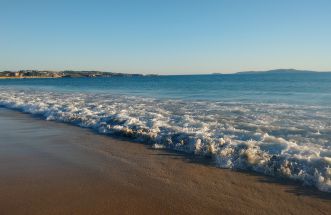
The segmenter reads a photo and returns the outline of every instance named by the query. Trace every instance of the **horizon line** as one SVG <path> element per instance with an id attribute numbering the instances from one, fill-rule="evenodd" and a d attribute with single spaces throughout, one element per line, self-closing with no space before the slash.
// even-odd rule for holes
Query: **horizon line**
<path id="1" fill-rule="evenodd" d="M 131 74 L 154 75 L 165 76 L 188 75 L 206 75 L 221 74 L 225 75 L 228 74 L 249 73 L 249 72 L 254 73 L 276 71 L 286 70 L 299 71 L 305 72 L 326 73 L 330 73 L 331 69 L 329 70 L 317 70 L 305 69 L 285 68 L 276 68 L 276 69 L 256 70 L 243 70 L 235 72 L 225 72 L 227 73 L 221 72 L 200 73 L 185 73 L 169 74 L 149 73 L 143 73 L 135 72 L 137 73 L 131 72 L 118 72 L 101 70 L 97 70 L 91 69 L 92 70 L 68 69 L 59 70 L 43 69 L 29 69 L 9 70 L 4 70 L 0 71 L 0 73 L 3 72 L 10 72 L 29 71 L 34 71 L 55 72 L 66 72 L 64 71 L 71 72 L 69 71 L 76 72 L 99 72 L 110 73 Z"/>

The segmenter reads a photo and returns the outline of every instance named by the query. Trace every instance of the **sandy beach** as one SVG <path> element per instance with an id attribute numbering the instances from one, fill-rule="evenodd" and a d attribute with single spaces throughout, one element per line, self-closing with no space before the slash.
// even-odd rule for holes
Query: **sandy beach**
<path id="1" fill-rule="evenodd" d="M 45 121 L 29 115 L 5 109 L 0 110 L 0 214 L 6 215 L 20 214 L 328 214 L 331 210 L 331 194 L 320 192 L 310 187 L 304 187 L 296 183 L 245 172 L 238 172 L 214 167 L 211 160 L 162 150 L 153 150 L 150 146 L 110 137 L 96 134 L 90 130 L 61 123 Z"/>

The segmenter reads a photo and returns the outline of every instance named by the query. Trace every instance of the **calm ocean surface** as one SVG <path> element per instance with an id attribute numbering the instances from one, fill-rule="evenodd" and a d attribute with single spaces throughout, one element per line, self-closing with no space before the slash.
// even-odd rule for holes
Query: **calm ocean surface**
<path id="1" fill-rule="evenodd" d="M 166 148 L 213 157 L 217 166 L 224 168 L 245 169 L 270 175 L 298 180 L 305 184 L 314 186 L 323 191 L 331 192 L 331 73 L 315 73 L 311 74 L 258 74 L 169 76 L 142 77 L 47 79 L 0 80 L 0 105 L 39 115 L 46 119 L 72 123 L 84 127 L 88 127 L 102 133 L 113 135 L 124 135 L 136 141 L 152 144 L 154 148 Z"/>
<path id="2" fill-rule="evenodd" d="M 160 98 L 194 100 L 207 100 L 218 101 L 241 102 L 259 102 L 282 103 L 304 104 L 313 105 L 331 105 L 331 73 L 316 73 L 314 74 L 272 74 L 256 75 L 252 74 L 232 75 L 196 75 L 174 76 L 136 77 L 128 78 L 124 77 L 112 78 L 97 78 L 93 79 L 87 78 L 47 79 L 1 80 L 0 86 L 6 86 L 29 87 L 61 91 L 68 91 L 106 93 L 141 96 Z"/>

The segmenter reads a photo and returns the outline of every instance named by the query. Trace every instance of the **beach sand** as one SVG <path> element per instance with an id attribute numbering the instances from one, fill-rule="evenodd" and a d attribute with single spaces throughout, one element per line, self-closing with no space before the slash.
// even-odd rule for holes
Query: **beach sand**
<path id="1" fill-rule="evenodd" d="M 297 183 L 246 172 L 238 172 L 214 167 L 210 159 L 196 157 L 179 153 L 160 150 L 153 150 L 150 146 L 118 139 L 96 134 L 93 131 L 61 123 L 45 121 L 29 115 L 0 108 L 0 215 L 29 214 L 160 214 L 330 214 L 331 208 L 331 194 L 320 192 L 310 187 L 304 187 Z"/>

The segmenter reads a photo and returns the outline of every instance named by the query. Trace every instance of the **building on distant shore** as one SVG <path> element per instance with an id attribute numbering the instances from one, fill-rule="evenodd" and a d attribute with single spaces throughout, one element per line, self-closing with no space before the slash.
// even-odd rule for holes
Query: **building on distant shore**
<path id="1" fill-rule="evenodd" d="M 17 77 L 22 77 L 23 75 L 23 73 L 19 71 L 20 72 L 14 72 L 13 71 L 12 76 Z"/>
<path id="2" fill-rule="evenodd" d="M 59 78 L 63 76 L 61 75 L 56 73 L 52 73 L 54 74 L 51 74 L 51 77 L 55 78 Z"/>

